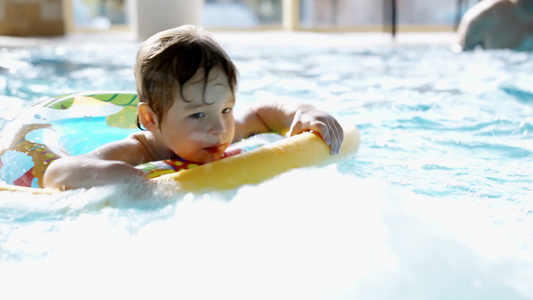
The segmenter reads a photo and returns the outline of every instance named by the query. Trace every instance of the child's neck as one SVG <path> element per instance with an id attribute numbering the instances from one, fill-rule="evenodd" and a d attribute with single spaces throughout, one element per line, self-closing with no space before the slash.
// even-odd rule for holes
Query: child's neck
<path id="1" fill-rule="evenodd" d="M 147 142 L 145 146 L 147 151 L 150 155 L 152 160 L 153 161 L 179 158 L 176 154 L 170 150 L 163 144 L 160 141 L 152 132 L 148 131 L 144 131 L 144 135 Z"/>

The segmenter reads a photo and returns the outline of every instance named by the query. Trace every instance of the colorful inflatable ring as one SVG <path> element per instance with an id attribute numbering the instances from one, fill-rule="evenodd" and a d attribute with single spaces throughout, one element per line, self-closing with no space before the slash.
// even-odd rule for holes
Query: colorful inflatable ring
<path id="1" fill-rule="evenodd" d="M 35 193 L 52 193 L 56 190 L 43 189 L 43 175 L 48 165 L 57 158 L 68 155 L 78 155 L 86 153 L 109 142 L 119 140 L 138 130 L 136 126 L 136 107 L 139 102 L 135 93 L 100 92 L 91 92 L 59 96 L 42 101 L 30 108 L 6 125 L 0 136 L 0 190 L 27 191 Z M 183 161 L 171 160 L 149 163 L 137 167 L 147 171 L 147 176 L 153 180 L 176 180 L 180 189 L 195 191 L 207 189 L 231 189 L 247 183 L 258 183 L 293 168 L 324 164 L 343 159 L 348 155 L 356 152 L 359 145 L 359 135 L 356 126 L 344 126 L 345 136 L 340 155 L 331 156 L 328 148 L 317 135 L 308 132 L 286 139 L 274 134 L 256 136 L 231 146 L 226 153 L 225 158 L 215 162 L 200 166 Z"/>

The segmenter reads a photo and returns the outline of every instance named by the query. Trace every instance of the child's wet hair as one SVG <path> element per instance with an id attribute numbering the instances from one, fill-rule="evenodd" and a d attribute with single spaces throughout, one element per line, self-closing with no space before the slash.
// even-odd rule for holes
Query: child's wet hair
<path id="1" fill-rule="evenodd" d="M 178 85 L 181 99 L 188 101 L 183 94 L 183 86 L 200 68 L 204 68 L 204 95 L 210 70 L 216 67 L 221 67 L 228 79 L 228 85 L 234 95 L 237 82 L 237 69 L 227 54 L 215 40 L 200 28 L 195 26 L 187 25 L 163 31 L 151 37 L 142 43 L 137 54 L 137 59 L 134 69 L 136 84 L 136 88 L 140 101 L 148 103 L 159 119 L 164 118 L 166 112 L 172 106 L 174 99 L 173 91 Z"/>

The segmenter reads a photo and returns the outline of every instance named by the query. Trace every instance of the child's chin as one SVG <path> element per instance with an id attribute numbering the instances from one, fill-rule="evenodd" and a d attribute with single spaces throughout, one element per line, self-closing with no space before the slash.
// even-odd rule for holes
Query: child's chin
<path id="1" fill-rule="evenodd" d="M 223 154 L 224 153 L 219 153 L 221 154 L 215 154 L 211 155 L 206 159 L 204 163 L 208 163 L 219 160 L 222 158 Z"/>
<path id="2" fill-rule="evenodd" d="M 223 155 L 223 153 L 219 154 L 211 154 L 210 152 L 210 154 L 200 157 L 196 157 L 189 159 L 183 158 L 186 160 L 195 163 L 200 164 L 204 164 L 213 162 L 221 159 Z"/>

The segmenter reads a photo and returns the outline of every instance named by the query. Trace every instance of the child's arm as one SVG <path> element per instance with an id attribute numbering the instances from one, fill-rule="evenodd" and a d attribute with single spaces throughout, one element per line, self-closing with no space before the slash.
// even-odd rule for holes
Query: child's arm
<path id="1" fill-rule="evenodd" d="M 291 136 L 302 132 L 311 130 L 318 133 L 330 148 L 332 154 L 338 154 L 344 137 L 342 127 L 334 117 L 327 113 L 317 109 L 313 106 L 309 104 L 299 104 L 288 102 L 265 102 L 251 108 L 240 118 L 236 118 L 236 125 L 234 142 L 258 133 L 271 132 L 287 133 Z"/>
<path id="2" fill-rule="evenodd" d="M 127 139 L 107 144 L 89 153 L 84 155 L 63 157 L 51 163 L 44 175 L 44 186 L 50 188 L 57 188 L 62 190 L 96 186 L 108 184 L 114 182 L 124 182 L 135 178 L 142 179 L 144 176 L 144 172 L 133 167 L 139 163 L 130 160 L 139 157 L 139 153 L 142 153 L 143 149 L 142 145 L 135 139 L 127 138 Z"/>

